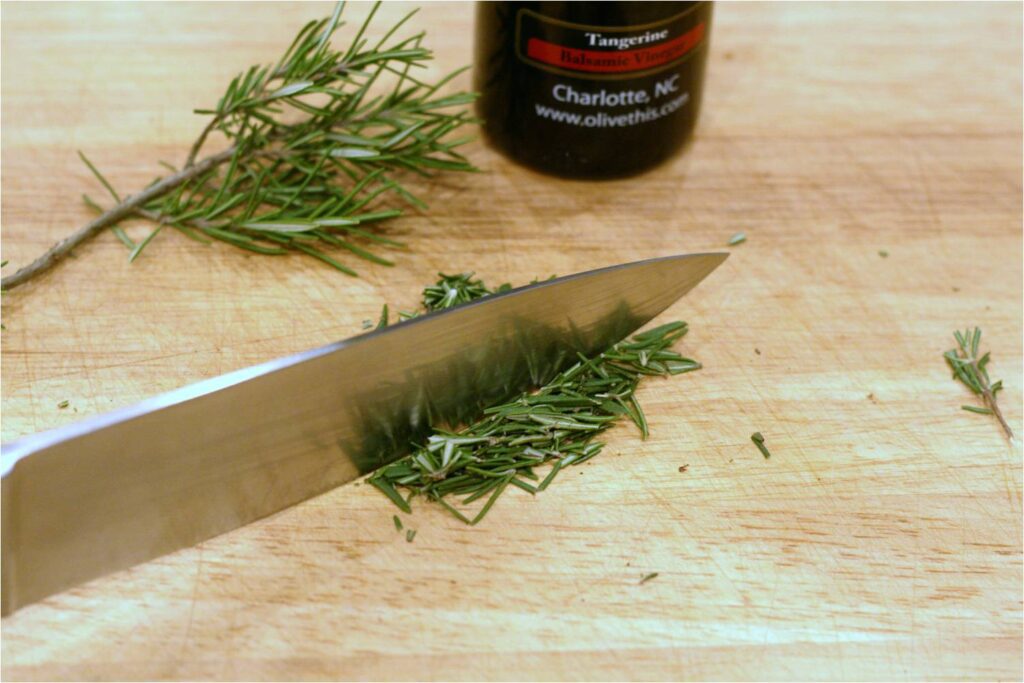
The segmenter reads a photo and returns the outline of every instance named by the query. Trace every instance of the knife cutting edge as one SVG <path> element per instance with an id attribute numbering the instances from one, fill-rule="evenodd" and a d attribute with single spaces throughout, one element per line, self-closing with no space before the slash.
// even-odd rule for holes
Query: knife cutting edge
<path id="1" fill-rule="evenodd" d="M 722 252 L 665 257 L 609 267 L 532 284 L 315 349 L 196 383 L 123 409 L 2 445 L 0 460 L 2 486 L 2 614 L 95 577 L 183 548 L 266 516 L 352 480 L 398 458 L 433 425 L 462 423 L 487 406 L 550 379 L 578 356 L 600 352 L 643 325 L 699 283 L 727 257 Z"/>

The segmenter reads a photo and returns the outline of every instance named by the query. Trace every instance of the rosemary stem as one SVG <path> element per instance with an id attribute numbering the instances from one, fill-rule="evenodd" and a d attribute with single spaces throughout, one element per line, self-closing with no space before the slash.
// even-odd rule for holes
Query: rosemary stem
<path id="1" fill-rule="evenodd" d="M 978 372 L 979 383 L 982 391 L 982 398 L 987 407 L 992 411 L 1010 440 L 1014 440 L 1014 434 L 1001 412 L 983 372 Z M 977 371 L 978 367 L 976 359 L 970 363 Z"/>
<path id="2" fill-rule="evenodd" d="M 232 146 L 176 173 L 166 177 L 137 194 L 126 197 L 119 203 L 70 235 L 55 244 L 28 265 L 20 269 L 11 275 L 0 280 L 0 288 L 8 290 L 23 284 L 38 275 L 48 270 L 84 241 L 135 213 L 145 204 L 165 194 L 191 179 L 200 175 L 230 160 L 236 149 Z"/>

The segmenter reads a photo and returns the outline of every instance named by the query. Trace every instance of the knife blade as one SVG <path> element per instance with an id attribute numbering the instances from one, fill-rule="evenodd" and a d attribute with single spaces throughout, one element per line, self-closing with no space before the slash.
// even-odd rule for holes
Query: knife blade
<path id="1" fill-rule="evenodd" d="M 667 257 L 619 265 L 532 284 L 315 349 L 196 383 L 117 411 L 3 445 L 0 455 L 2 483 L 2 609 L 3 615 L 68 587 L 194 544 L 266 516 L 352 480 L 399 457 L 434 425 L 457 425 L 487 406 L 547 380 L 577 358 L 603 350 L 653 318 L 714 270 L 728 255 L 712 253 Z"/>

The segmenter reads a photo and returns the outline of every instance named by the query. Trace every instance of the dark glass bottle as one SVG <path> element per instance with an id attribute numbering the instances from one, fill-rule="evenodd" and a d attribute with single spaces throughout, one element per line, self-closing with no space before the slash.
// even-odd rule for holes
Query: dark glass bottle
<path id="1" fill-rule="evenodd" d="M 594 178 L 626 176 L 646 170 L 674 154 L 690 137 L 698 117 L 711 20 L 711 2 L 534 2 L 478 2 L 476 21 L 475 88 L 482 94 L 477 104 L 487 139 L 511 158 L 539 170 L 567 177 Z"/>

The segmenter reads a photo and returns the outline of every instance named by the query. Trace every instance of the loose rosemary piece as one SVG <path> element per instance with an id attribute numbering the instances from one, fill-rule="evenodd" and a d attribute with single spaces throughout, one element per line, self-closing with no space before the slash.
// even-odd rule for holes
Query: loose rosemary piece
<path id="1" fill-rule="evenodd" d="M 640 580 L 639 584 L 641 585 L 659 576 L 659 572 L 653 572 L 646 575 Z"/>
<path id="2" fill-rule="evenodd" d="M 1013 432 L 1004 418 L 997 404 L 996 395 L 1002 388 L 1002 380 L 992 383 L 986 368 L 990 360 L 990 353 L 986 352 L 983 356 L 978 357 L 982 331 L 976 327 L 962 332 L 958 330 L 953 333 L 959 347 L 945 352 L 944 356 L 953 371 L 953 378 L 958 379 L 982 399 L 984 407 L 962 406 L 963 409 L 972 412 L 994 415 L 1009 438 L 1013 439 Z"/>
<path id="3" fill-rule="evenodd" d="M 415 12 L 411 12 L 374 41 L 367 36 L 379 3 L 375 4 L 345 50 L 333 50 L 330 38 L 345 23 L 340 20 L 344 2 L 338 3 L 332 16 L 307 23 L 275 64 L 251 67 L 234 78 L 214 108 L 194 110 L 211 117 L 180 168 L 165 164 L 169 172 L 135 194 L 122 197 L 85 155 L 80 157 L 112 197 L 115 206 L 105 210 L 86 195 L 83 200 L 101 215 L 1 282 L 9 290 L 49 268 L 79 244 L 109 226 L 130 251 L 130 260 L 135 260 L 166 226 L 207 244 L 213 240 L 267 256 L 294 253 L 315 258 L 351 276 L 355 271 L 335 258 L 341 251 L 386 266 L 393 262 L 369 250 L 369 243 L 396 248 L 404 245 L 371 232 L 375 223 L 400 215 L 402 210 L 373 203 L 385 193 L 421 209 L 426 206 L 392 176 L 399 170 L 429 176 L 434 172 L 476 170 L 456 149 L 470 138 L 450 139 L 448 135 L 473 119 L 465 107 L 475 99 L 475 93 L 438 94 L 462 69 L 431 83 L 416 78 L 414 70 L 425 67 L 434 55 L 423 46 L 424 32 L 397 39 L 395 34 Z M 118 226 L 122 220 L 136 216 L 151 220 L 156 227 L 137 244 Z M 225 148 L 201 159 L 209 136 L 217 131 L 228 140 Z"/>
<path id="4" fill-rule="evenodd" d="M 675 375 L 699 369 L 702 365 L 669 349 L 687 332 L 687 323 L 676 321 L 639 334 L 591 358 L 580 357 L 578 361 L 539 389 L 523 393 L 509 402 L 486 409 L 482 418 L 456 431 L 437 429 L 409 455 L 379 470 L 367 480 L 406 512 L 411 512 L 410 501 L 417 495 L 437 503 L 468 525 L 480 522 L 510 485 L 533 495 L 546 489 L 564 468 L 580 464 L 596 456 L 605 445 L 595 438 L 625 416 L 634 421 L 644 438 L 649 434 L 647 421 L 634 392 L 643 377 Z M 505 290 L 508 284 L 492 291 L 470 274 L 442 275 L 438 283 L 424 290 L 424 303 L 428 311 L 438 310 Z M 483 500 L 474 513 L 464 507 Z M 461 498 L 458 508 L 446 499 Z M 548 467 L 543 477 L 536 470 Z M 398 489 L 409 491 L 405 498 Z M 386 310 L 381 321 L 386 325 Z"/>
<path id="5" fill-rule="evenodd" d="M 760 432 L 756 432 L 751 435 L 752 441 L 761 452 L 765 459 L 769 459 L 771 455 L 764 443 L 764 436 Z"/>
<path id="6" fill-rule="evenodd" d="M 747 240 L 747 235 L 743 232 L 738 232 L 732 235 L 728 241 L 728 246 L 735 246 L 741 244 Z"/>

